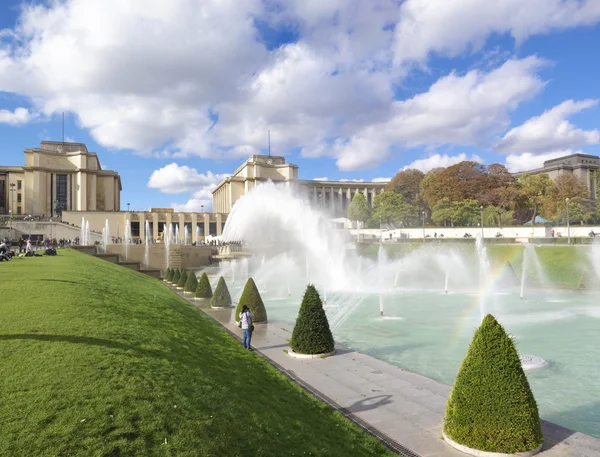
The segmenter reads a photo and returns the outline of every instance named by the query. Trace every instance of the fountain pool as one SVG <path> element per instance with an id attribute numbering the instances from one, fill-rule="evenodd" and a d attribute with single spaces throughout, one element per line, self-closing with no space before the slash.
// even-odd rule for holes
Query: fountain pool
<path id="1" fill-rule="evenodd" d="M 313 282 L 327 302 L 324 306 L 336 341 L 358 351 L 447 384 L 452 384 L 476 328 L 486 313 L 492 313 L 515 339 L 519 355 L 542 359 L 548 365 L 526 371 L 543 418 L 581 432 L 600 438 L 600 346 L 600 297 L 598 293 L 560 291 L 550 282 L 534 247 L 506 246 L 500 254 L 484 243 L 433 243 L 424 246 L 417 244 L 395 256 L 386 254 L 380 246 L 374 256 L 363 256 L 350 247 L 342 232 L 328 228 L 326 216 L 288 189 L 267 184 L 255 188 L 236 203 L 227 221 L 223 236 L 225 240 L 241 240 L 253 258 L 222 263 L 219 274 L 225 276 L 233 299 L 238 300 L 248 275 L 255 279 L 266 306 L 270 322 L 277 320 L 294 323 L 308 281 Z M 555 247 L 550 249 L 588 249 L 590 257 L 586 269 L 596 283 L 600 282 L 600 247 L 589 248 Z"/>

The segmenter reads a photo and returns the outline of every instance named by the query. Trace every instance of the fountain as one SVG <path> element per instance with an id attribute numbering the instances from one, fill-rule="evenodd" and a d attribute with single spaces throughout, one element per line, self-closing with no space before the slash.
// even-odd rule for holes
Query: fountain
<path id="1" fill-rule="evenodd" d="M 184 226 L 184 240 L 183 244 L 186 245 L 188 245 L 189 231 L 187 224 L 186 226 Z"/>
<path id="2" fill-rule="evenodd" d="M 169 260 L 170 246 L 170 241 L 171 237 L 170 234 L 170 230 L 165 222 L 163 229 L 163 240 L 165 248 L 165 262 L 166 268 L 169 268 L 170 264 Z"/>
<path id="3" fill-rule="evenodd" d="M 90 233 L 90 229 L 89 220 L 86 220 L 85 223 L 85 243 L 83 244 L 87 245 L 91 244 Z"/>
<path id="4" fill-rule="evenodd" d="M 150 232 L 150 228 L 149 221 L 145 221 L 145 249 L 144 260 L 144 264 L 146 268 L 149 268 L 149 239 L 151 234 Z"/>
<path id="5" fill-rule="evenodd" d="M 179 230 L 179 226 L 177 223 L 175 226 L 175 244 L 181 244 L 181 242 Z"/>
<path id="6" fill-rule="evenodd" d="M 131 225 L 129 219 L 126 219 L 126 221 L 124 231 L 124 241 L 125 259 L 128 260 L 128 247 L 130 242 L 131 234 Z"/>

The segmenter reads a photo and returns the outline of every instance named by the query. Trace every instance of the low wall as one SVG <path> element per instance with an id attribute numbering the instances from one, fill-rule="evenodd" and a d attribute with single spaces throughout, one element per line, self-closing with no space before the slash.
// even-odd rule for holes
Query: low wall
<path id="1" fill-rule="evenodd" d="M 206 246 L 176 245 L 170 245 L 168 262 L 168 266 L 164 243 L 148 244 L 148 266 L 145 265 L 145 245 L 129 245 L 127 249 L 127 257 L 125 251 L 125 246 L 121 244 L 109 244 L 107 247 L 107 254 L 118 254 L 122 262 L 127 261 L 139 262 L 143 269 L 156 269 L 164 272 L 167 267 L 190 269 L 199 268 L 210 264 L 209 256 L 211 255 L 213 248 Z M 102 252 L 101 246 L 98 252 Z"/>
<path id="2" fill-rule="evenodd" d="M 14 239 L 20 238 L 20 235 L 42 235 L 44 239 L 68 239 L 73 240 L 77 237 L 81 237 L 81 228 L 72 226 L 58 222 L 49 222 L 45 221 L 41 222 L 13 221 L 12 226 L 14 234 Z M 94 232 L 90 232 L 90 242 L 102 241 L 102 235 Z M 2 227 L 2 237 L 10 237 L 10 228 L 6 227 Z"/>

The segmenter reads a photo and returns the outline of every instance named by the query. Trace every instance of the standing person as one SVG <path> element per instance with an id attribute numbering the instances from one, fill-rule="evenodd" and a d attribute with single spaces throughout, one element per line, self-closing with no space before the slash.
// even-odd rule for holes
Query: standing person
<path id="1" fill-rule="evenodd" d="M 240 313 L 240 319 L 242 331 L 242 343 L 244 348 L 251 350 L 251 341 L 252 335 L 254 328 L 252 321 L 254 314 L 250 312 L 249 308 L 244 304 Z"/>

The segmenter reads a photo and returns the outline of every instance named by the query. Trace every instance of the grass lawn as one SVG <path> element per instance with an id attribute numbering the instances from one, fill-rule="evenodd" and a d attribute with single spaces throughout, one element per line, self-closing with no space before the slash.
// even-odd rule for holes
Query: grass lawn
<path id="1" fill-rule="evenodd" d="M 392 455 L 374 438 L 364 433 L 337 413 L 307 394 L 255 354 L 247 351 L 218 325 L 152 278 L 70 250 L 59 250 L 59 256 L 19 259 L 0 263 L 0 455 L 5 456 L 276 456 L 299 455 L 330 456 L 371 456 Z"/>

